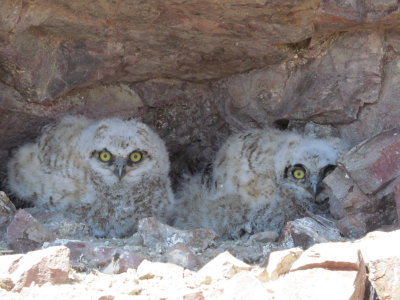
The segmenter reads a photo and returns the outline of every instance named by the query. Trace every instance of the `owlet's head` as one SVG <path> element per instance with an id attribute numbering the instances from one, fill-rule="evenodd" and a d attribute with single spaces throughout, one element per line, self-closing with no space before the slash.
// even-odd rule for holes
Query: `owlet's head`
<path id="1" fill-rule="evenodd" d="M 282 183 L 285 187 L 285 188 L 293 190 L 295 194 L 307 195 L 315 201 L 322 201 L 325 199 L 321 199 L 321 192 L 323 188 L 322 180 L 331 172 L 335 169 L 338 153 L 327 141 L 319 139 L 305 138 L 293 147 L 288 155 L 282 176 Z"/>
<path id="2" fill-rule="evenodd" d="M 83 130 L 80 140 L 81 154 L 88 164 L 91 169 L 106 182 L 110 184 L 121 181 L 131 182 L 139 179 L 144 175 L 150 175 L 155 174 L 168 176 L 169 168 L 169 163 L 168 154 L 164 143 L 157 134 L 144 124 L 135 120 L 124 121 L 124 120 L 114 118 L 112 119 L 106 119 L 97 121 Z"/>

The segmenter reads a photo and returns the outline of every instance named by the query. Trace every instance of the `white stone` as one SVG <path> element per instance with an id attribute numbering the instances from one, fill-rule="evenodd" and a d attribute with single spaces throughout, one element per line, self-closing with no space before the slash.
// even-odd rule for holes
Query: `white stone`
<path id="1" fill-rule="evenodd" d="M 228 252 L 223 252 L 216 257 L 201 268 L 197 274 L 199 280 L 204 283 L 208 284 L 214 281 L 224 279 L 228 279 L 233 277 L 233 276 L 241 271 L 247 270 L 251 270 L 251 266 L 238 259 L 233 256 Z"/>
<path id="2" fill-rule="evenodd" d="M 264 300 L 273 299 L 273 294 L 269 293 L 260 280 L 259 280 L 253 275 L 248 272 L 240 272 L 230 279 L 224 283 L 223 288 L 223 293 L 221 299 L 226 300 Z"/>

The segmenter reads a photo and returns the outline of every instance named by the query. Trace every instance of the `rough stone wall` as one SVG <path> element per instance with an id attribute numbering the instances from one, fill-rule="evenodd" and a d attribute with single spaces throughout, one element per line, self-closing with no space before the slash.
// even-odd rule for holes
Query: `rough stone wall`
<path id="1" fill-rule="evenodd" d="M 94 118 L 108 116 L 137 117 L 153 127 L 166 140 L 171 157 L 174 176 L 185 170 L 194 170 L 203 167 L 230 132 L 250 127 L 300 125 L 308 121 L 333 125 L 347 142 L 354 145 L 387 129 L 398 126 L 397 118 L 400 113 L 399 89 L 400 73 L 400 10 L 397 1 L 305 0 L 266 1 L 254 0 L 189 1 L 169 0 L 165 1 L 113 0 L 92 1 L 62 0 L 1 0 L 0 5 L 0 160 L 0 178 L 4 178 L 4 170 L 10 150 L 36 137 L 41 126 L 64 114 L 83 114 Z"/>

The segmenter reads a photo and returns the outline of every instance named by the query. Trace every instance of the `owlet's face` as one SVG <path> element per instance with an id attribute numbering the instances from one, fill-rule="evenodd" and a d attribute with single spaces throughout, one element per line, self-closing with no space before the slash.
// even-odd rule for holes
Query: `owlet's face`
<path id="1" fill-rule="evenodd" d="M 285 167 L 283 175 L 282 183 L 285 188 L 292 190 L 296 195 L 300 194 L 308 197 L 317 202 L 325 201 L 325 197 L 323 193 L 323 179 L 335 169 L 337 156 L 336 151 L 328 145 L 323 143 L 322 141 L 318 141 L 318 143 L 304 147 L 302 145 L 293 151 L 293 154 L 288 161 Z"/>
<path id="2" fill-rule="evenodd" d="M 295 186 L 296 188 L 300 188 L 307 192 L 313 199 L 315 201 L 319 202 L 325 200 L 319 198 L 320 194 L 323 189 L 322 180 L 328 175 L 335 169 L 335 165 L 329 164 L 318 169 L 309 168 L 302 164 L 296 164 L 292 166 L 291 165 L 286 168 L 284 177 L 288 185 Z"/>
<path id="3" fill-rule="evenodd" d="M 143 161 L 150 158 L 147 152 L 139 149 L 134 150 L 128 154 L 117 151 L 113 152 L 107 148 L 100 150 L 95 150 L 92 152 L 91 159 L 93 160 L 97 160 L 97 168 L 104 170 L 101 172 L 110 176 L 116 176 L 120 181 L 127 173 L 129 174 L 135 170 L 140 168 Z"/>
<path id="4" fill-rule="evenodd" d="M 87 162 L 92 174 L 99 178 L 104 182 L 110 185 L 124 182 L 129 183 L 142 180 L 143 175 L 150 176 L 156 175 L 167 176 L 169 169 L 168 153 L 162 140 L 149 128 L 144 124 L 134 121 L 124 121 L 116 119 L 110 119 L 93 125 L 83 132 L 81 139 L 81 144 L 84 144 L 82 154 Z"/>

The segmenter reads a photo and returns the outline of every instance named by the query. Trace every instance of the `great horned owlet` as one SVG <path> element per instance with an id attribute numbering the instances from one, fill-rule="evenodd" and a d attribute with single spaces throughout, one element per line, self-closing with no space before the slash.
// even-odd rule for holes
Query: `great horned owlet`
<path id="1" fill-rule="evenodd" d="M 337 139 L 322 139 L 305 136 L 297 133 L 272 129 L 252 130 L 237 134 L 229 138 L 217 153 L 214 161 L 210 178 L 207 180 L 200 174 L 188 178 L 183 185 L 177 195 L 178 203 L 177 216 L 175 222 L 175 226 L 184 228 L 205 227 L 212 228 L 221 236 L 227 238 L 237 238 L 245 234 L 250 234 L 267 230 L 280 231 L 286 221 L 298 217 L 299 212 L 303 213 L 312 209 L 312 205 L 326 199 L 323 189 L 322 179 L 335 168 L 340 146 Z"/>
<path id="2" fill-rule="evenodd" d="M 35 142 L 24 145 L 18 149 L 8 163 L 8 185 L 13 194 L 18 198 L 32 203 L 35 207 L 69 213 L 88 224 L 95 236 L 104 236 L 119 237 L 129 235 L 136 231 L 138 219 L 154 215 L 166 223 L 174 200 L 170 185 L 169 172 L 170 165 L 167 151 L 164 143 L 157 134 L 144 124 L 135 120 L 124 120 L 113 118 L 98 120 L 90 120 L 81 116 L 66 116 L 56 123 L 45 126 L 41 134 Z"/>

